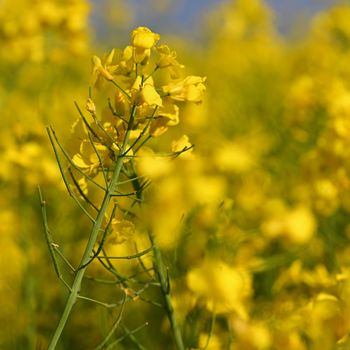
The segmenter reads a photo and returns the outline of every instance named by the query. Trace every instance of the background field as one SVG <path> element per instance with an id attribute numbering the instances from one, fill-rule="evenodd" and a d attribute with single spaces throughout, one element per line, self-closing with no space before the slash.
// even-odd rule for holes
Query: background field
<path id="1" fill-rule="evenodd" d="M 0 190 L 0 349 L 45 349 L 63 308 L 67 292 L 56 276 L 45 241 L 37 185 L 41 186 L 47 205 L 49 223 L 55 241 L 73 266 L 77 266 L 91 226 L 66 192 L 45 128 L 51 124 L 72 156 L 78 146 L 70 127 L 79 117 L 73 101 L 84 107 L 89 94 L 92 54 L 102 56 L 114 47 L 125 47 L 130 41 L 130 30 L 140 25 L 148 26 L 176 51 L 187 75 L 206 76 L 207 91 L 202 105 L 182 105 L 179 124 L 153 144 L 157 148 L 168 151 L 173 140 L 186 133 L 194 147 L 191 157 L 178 157 L 171 166 L 148 169 L 152 184 L 145 193 L 145 217 L 156 234 L 168 268 L 175 311 L 188 349 L 284 349 L 289 350 L 348 349 L 350 345 L 350 86 L 350 2 L 295 2 L 291 17 L 287 2 L 250 0 L 222 1 L 127 1 L 46 0 L 42 1 L 14 0 L 0 2 Z M 123 324 L 129 331 L 148 321 L 148 326 L 121 342 L 118 349 L 171 349 L 172 340 L 165 314 L 161 309 L 141 300 L 133 300 L 124 312 Z M 108 330 L 117 312 L 79 300 L 64 332 L 59 349 L 93 349 Z M 120 287 L 101 285 L 86 280 L 83 292 L 89 297 L 108 302 L 120 297 Z M 127 243 L 109 247 L 118 255 L 132 254 L 133 246 Z M 155 288 L 145 291 L 145 299 L 160 303 L 162 298 Z M 126 261 L 117 266 L 123 275 L 135 273 L 135 266 Z M 97 263 L 88 268 L 90 276 L 104 276 Z M 69 272 L 62 263 L 63 272 L 70 278 Z"/>

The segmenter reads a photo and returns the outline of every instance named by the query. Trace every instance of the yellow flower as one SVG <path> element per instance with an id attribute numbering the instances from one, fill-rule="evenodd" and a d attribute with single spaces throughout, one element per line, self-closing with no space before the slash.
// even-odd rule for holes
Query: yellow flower
<path id="1" fill-rule="evenodd" d="M 247 313 L 244 304 L 245 299 L 251 294 L 251 280 L 249 274 L 244 270 L 226 265 L 225 263 L 218 261 L 208 260 L 203 262 L 200 266 L 191 270 L 187 276 L 187 284 L 190 290 L 205 301 L 208 309 L 217 313 L 236 312 L 243 318 L 247 318 Z"/>
<path id="2" fill-rule="evenodd" d="M 168 119 L 168 121 L 167 125 L 172 126 L 177 125 L 179 122 L 179 107 L 167 98 L 163 99 L 163 104 L 158 110 L 158 116 L 163 117 Z"/>
<path id="3" fill-rule="evenodd" d="M 93 85 L 98 86 L 101 84 L 103 78 L 107 80 L 113 80 L 113 74 L 117 67 L 118 66 L 111 66 L 114 55 L 115 50 L 113 49 L 104 61 L 104 62 L 97 56 L 93 56 L 92 60 L 93 64 L 93 69 L 92 73 L 93 77 Z"/>
<path id="4" fill-rule="evenodd" d="M 167 158 L 163 157 L 157 157 L 152 150 L 147 148 L 144 148 L 139 151 L 139 158 L 136 158 L 137 162 L 137 167 L 140 172 L 141 173 L 152 180 L 160 178 L 170 174 L 173 169 L 174 163 Z"/>
<path id="5" fill-rule="evenodd" d="M 192 145 L 189 141 L 189 139 L 187 135 L 183 135 L 180 139 L 173 141 L 171 146 L 172 150 L 172 152 L 179 153 L 180 155 L 180 157 L 186 157 L 188 158 L 191 154 L 192 149 Z"/>
<path id="6" fill-rule="evenodd" d="M 221 350 L 222 348 L 221 338 L 214 334 L 209 335 L 205 333 L 201 333 L 199 337 L 199 349 L 216 350 Z"/>
<path id="7" fill-rule="evenodd" d="M 216 152 L 215 162 L 220 170 L 226 171 L 239 174 L 249 171 L 252 167 L 254 163 L 254 160 L 247 145 L 241 144 L 238 142 L 225 142 Z"/>
<path id="8" fill-rule="evenodd" d="M 167 68 L 172 79 L 173 78 L 174 79 L 179 78 L 180 74 L 179 73 L 181 68 L 185 67 L 177 61 L 176 58 L 177 56 L 175 51 L 171 51 L 169 47 L 166 45 L 160 45 L 157 49 L 158 52 L 160 57 L 156 63 L 156 65 L 160 68 Z"/>
<path id="9" fill-rule="evenodd" d="M 152 137 L 156 137 L 160 136 L 165 133 L 168 129 L 168 119 L 163 117 L 158 117 L 152 121 L 150 128 L 150 134 Z"/>
<path id="10" fill-rule="evenodd" d="M 317 226 L 315 218 L 311 210 L 307 206 L 301 205 L 289 209 L 285 207 L 283 203 L 277 201 L 274 203 L 271 201 L 269 210 L 272 210 L 272 215 L 262 225 L 262 230 L 269 238 L 274 238 L 282 236 L 291 242 L 297 244 L 305 244 L 311 240 L 315 233 Z"/>
<path id="11" fill-rule="evenodd" d="M 142 79 L 139 75 L 135 81 L 132 87 L 132 91 L 133 101 L 139 105 L 141 104 L 145 104 L 151 106 L 162 106 L 162 100 L 160 96 L 154 87 L 154 84 L 152 78 L 150 78 L 144 83 L 146 84 L 142 84 Z"/>
<path id="12" fill-rule="evenodd" d="M 92 114 L 96 112 L 96 107 L 92 99 L 90 98 L 89 97 L 86 103 L 86 110 L 91 113 L 92 113 Z"/>
<path id="13" fill-rule="evenodd" d="M 160 38 L 159 34 L 152 32 L 149 28 L 145 27 L 139 27 L 132 31 L 132 46 L 134 49 L 134 59 L 136 63 L 142 63 L 149 58 L 152 46 L 153 48 Z"/>
<path id="14" fill-rule="evenodd" d="M 110 234 L 109 239 L 108 241 L 112 244 L 121 244 L 127 240 L 129 240 L 134 235 L 135 231 L 135 227 L 133 223 L 127 220 L 118 220 L 114 218 L 111 223 L 112 232 Z"/>
<path id="15" fill-rule="evenodd" d="M 141 100 L 145 103 L 149 105 L 153 105 L 162 106 L 162 100 L 160 96 L 155 89 L 151 84 L 145 84 L 141 91 Z"/>
<path id="16" fill-rule="evenodd" d="M 115 113 L 119 116 L 123 116 L 127 113 L 128 109 L 128 103 L 125 96 L 121 91 L 117 89 L 115 92 L 114 99 L 114 103 Z"/>
<path id="17" fill-rule="evenodd" d="M 293 242 L 301 244 L 306 243 L 311 239 L 315 232 L 316 228 L 316 221 L 310 209 L 304 206 L 298 206 L 288 213 L 285 219 L 285 227 L 286 231 L 285 233 L 288 238 Z"/>
<path id="18" fill-rule="evenodd" d="M 132 33 L 132 46 L 136 48 L 149 49 L 153 47 L 158 41 L 160 38 L 159 34 L 155 33 L 152 32 L 149 28 L 145 27 L 139 27 L 135 29 L 134 29 Z"/>
<path id="19" fill-rule="evenodd" d="M 172 83 L 163 87 L 164 93 L 169 96 L 174 100 L 179 101 L 185 101 L 198 103 L 202 102 L 203 95 L 206 89 L 204 83 L 207 77 L 189 76 L 183 80 L 177 83 Z"/>
<path id="20" fill-rule="evenodd" d="M 95 151 L 99 152 L 99 155 L 105 166 L 105 163 L 110 163 L 109 154 L 108 148 L 100 143 L 94 143 L 94 148 L 89 141 L 83 141 L 80 146 L 80 153 L 74 155 L 72 161 L 73 159 L 74 164 L 83 170 L 86 170 L 88 173 L 95 172 L 100 165 L 100 161 Z"/>

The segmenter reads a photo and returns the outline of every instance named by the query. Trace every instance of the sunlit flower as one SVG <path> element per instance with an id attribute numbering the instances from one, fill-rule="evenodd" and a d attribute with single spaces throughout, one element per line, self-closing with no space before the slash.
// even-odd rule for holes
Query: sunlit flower
<path id="1" fill-rule="evenodd" d="M 138 76 L 135 81 L 132 87 L 132 94 L 133 100 L 136 104 L 140 105 L 141 104 L 145 104 L 151 106 L 162 106 L 162 100 L 160 96 L 156 90 L 153 81 L 150 77 L 143 85 L 142 81 L 142 77 Z"/>
<path id="2" fill-rule="evenodd" d="M 192 144 L 191 144 L 187 135 L 184 135 L 179 138 L 179 139 L 172 142 L 171 146 L 172 152 L 179 153 L 179 156 L 184 158 L 189 158 L 191 154 L 192 150 Z"/>
<path id="3" fill-rule="evenodd" d="M 91 142 L 86 140 L 81 143 L 80 148 L 80 152 L 73 156 L 73 160 L 74 164 L 83 170 L 87 171 L 88 173 L 97 171 L 97 168 L 101 165 L 99 157 L 100 157 L 102 161 L 110 162 L 108 155 L 109 153 L 108 149 L 106 146 L 99 143 L 95 143 L 93 147 Z"/>
<path id="4" fill-rule="evenodd" d="M 198 103 L 202 102 L 203 96 L 206 89 L 204 83 L 207 77 L 189 76 L 183 80 L 177 83 L 170 83 L 169 85 L 163 86 L 163 90 L 166 95 L 170 96 L 173 100 L 180 101 L 185 101 Z"/>
<path id="5" fill-rule="evenodd" d="M 109 80 L 113 80 L 113 74 L 117 67 L 118 66 L 112 65 L 112 62 L 114 55 L 115 50 L 113 49 L 109 54 L 103 62 L 98 56 L 93 56 L 92 60 L 93 64 L 92 77 L 93 75 L 93 84 L 96 86 L 100 86 L 100 85 L 103 80 L 104 79 Z"/>
<path id="6" fill-rule="evenodd" d="M 88 98 L 86 105 L 86 110 L 91 113 L 94 114 L 96 111 L 96 107 L 92 99 L 90 98 Z"/>
<path id="7" fill-rule="evenodd" d="M 194 292 L 198 297 L 204 299 L 209 310 L 210 310 L 220 313 L 228 313 L 237 312 L 241 317 L 246 318 L 247 316 L 247 312 L 244 303 L 251 293 L 251 282 L 249 274 L 245 270 L 238 268 L 229 266 L 223 262 L 212 260 L 206 260 L 198 267 L 191 270 L 187 276 L 187 284 L 190 290 Z"/>
<path id="8" fill-rule="evenodd" d="M 153 48 L 160 38 L 159 34 L 152 32 L 149 28 L 145 27 L 139 27 L 132 31 L 132 45 L 134 49 L 134 59 L 136 63 L 141 63 L 149 58 L 151 52 L 151 48 Z"/>
<path id="9" fill-rule="evenodd" d="M 176 60 L 177 55 L 175 51 L 171 51 L 169 47 L 166 45 L 161 45 L 157 47 L 157 51 L 158 51 L 160 57 L 156 63 L 157 67 L 162 68 L 167 68 L 171 78 L 176 79 L 180 77 L 180 70 L 185 67 Z"/>

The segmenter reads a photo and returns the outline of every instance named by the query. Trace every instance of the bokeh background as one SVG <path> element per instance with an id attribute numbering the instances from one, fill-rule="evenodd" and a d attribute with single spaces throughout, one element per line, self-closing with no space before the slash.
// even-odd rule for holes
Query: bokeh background
<path id="1" fill-rule="evenodd" d="M 66 291 L 56 278 L 45 243 L 37 187 L 39 183 L 48 204 L 48 214 L 55 241 L 73 264 L 77 265 L 90 226 L 66 193 L 44 127 L 51 124 L 69 151 L 74 143 L 70 130 L 77 117 L 74 101 L 84 106 L 89 92 L 92 54 L 102 55 L 114 47 L 125 47 L 130 41 L 130 30 L 142 24 L 161 34 L 161 40 L 176 50 L 187 74 L 207 76 L 206 100 L 199 106 L 183 106 L 179 125 L 159 142 L 165 149 L 184 132 L 195 146 L 194 157 L 177 159 L 172 167 L 160 168 L 148 174 L 154 184 L 148 191 L 145 216 L 157 235 L 169 270 L 175 307 L 188 349 L 285 349 L 289 350 L 324 349 L 348 349 L 350 345 L 350 161 L 350 3 L 346 1 L 271 1 L 249 0 L 207 1 L 41 0 L 2 0 L 0 4 L 0 189 L 0 349 L 45 349 L 64 305 Z M 60 349 L 92 349 L 107 331 L 115 312 L 82 302 L 77 305 L 62 338 Z M 145 349 L 167 349 L 171 340 L 164 313 L 137 299 L 125 312 L 124 324 L 131 329 L 146 321 L 150 325 L 136 334 Z M 111 302 L 120 291 L 86 281 L 83 292 L 88 296 Z M 131 245 L 112 246 L 119 255 L 132 252 Z M 139 345 L 127 338 L 118 349 L 137 349 Z M 133 274 L 134 265 L 123 264 L 119 267 L 124 274 Z M 158 293 L 152 289 L 146 297 L 160 301 Z M 91 266 L 90 274 L 102 274 L 97 266 Z"/>

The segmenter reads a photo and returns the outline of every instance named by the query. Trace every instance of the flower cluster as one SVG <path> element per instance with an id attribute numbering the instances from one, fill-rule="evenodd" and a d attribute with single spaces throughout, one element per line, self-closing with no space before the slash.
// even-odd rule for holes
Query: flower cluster
<path id="1" fill-rule="evenodd" d="M 73 157 L 74 163 L 81 169 L 89 175 L 97 175 L 102 167 L 110 167 L 117 156 L 127 132 L 129 132 L 127 151 L 124 155 L 126 162 L 132 158 L 146 142 L 165 133 L 169 127 L 179 124 L 179 102 L 188 102 L 201 103 L 205 89 L 205 78 L 194 76 L 188 76 L 184 79 L 180 79 L 180 72 L 183 67 L 176 59 L 176 53 L 165 45 L 156 46 L 161 36 L 144 27 L 138 27 L 131 34 L 131 45 L 122 50 L 113 49 L 103 60 L 97 56 L 93 56 L 93 84 L 102 93 L 109 94 L 108 101 L 101 109 L 97 108 L 93 97 L 89 98 L 86 104 L 86 110 L 91 114 L 91 122 L 79 122 L 72 128 L 77 132 L 82 132 L 79 150 Z M 173 147 L 179 154 L 191 148 L 187 137 L 187 142 L 178 143 Z M 90 132 L 92 140 L 87 136 Z M 157 78 L 158 73 L 162 79 Z M 106 87 L 106 82 L 111 84 Z M 164 83 L 167 79 L 169 83 Z"/>

